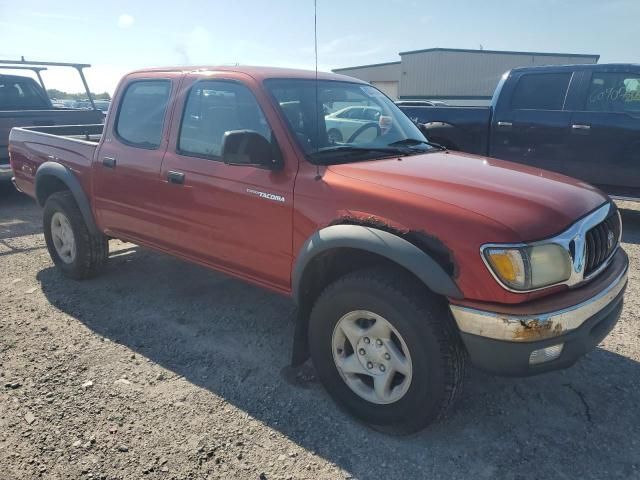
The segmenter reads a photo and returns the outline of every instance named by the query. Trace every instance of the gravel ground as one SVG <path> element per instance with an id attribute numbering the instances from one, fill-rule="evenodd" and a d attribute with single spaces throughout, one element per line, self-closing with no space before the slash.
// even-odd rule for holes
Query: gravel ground
<path id="1" fill-rule="evenodd" d="M 44 246 L 39 209 L 30 199 L 3 187 L 0 200 L 0 479 L 48 478 L 160 479 L 312 479 L 595 478 L 640 478 L 640 336 L 639 313 L 640 205 L 623 204 L 624 246 L 632 260 L 629 288 L 621 321 L 603 344 L 569 370 L 526 379 L 508 379 L 489 376 L 471 368 L 462 400 L 452 418 L 412 437 L 389 437 L 372 431 L 337 409 L 311 374 L 290 383 L 281 372 L 289 357 L 294 312 L 288 300 L 192 265 L 128 244 L 112 241 L 112 256 L 106 273 L 97 279 L 80 283 L 62 278 L 54 269 Z"/>

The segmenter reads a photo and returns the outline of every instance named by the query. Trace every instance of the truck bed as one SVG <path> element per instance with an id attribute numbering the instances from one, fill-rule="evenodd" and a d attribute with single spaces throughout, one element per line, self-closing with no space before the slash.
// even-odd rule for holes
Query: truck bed
<path id="1" fill-rule="evenodd" d="M 34 189 L 35 173 L 41 164 L 48 161 L 55 161 L 64 165 L 73 170 L 81 183 L 89 192 L 89 172 L 95 151 L 102 135 L 104 124 L 95 124 L 93 125 L 74 125 L 13 128 L 9 136 L 10 146 L 11 164 L 16 181 L 16 186 L 25 193 L 31 196 L 35 195 Z"/>
<path id="2" fill-rule="evenodd" d="M 450 107 L 417 106 L 407 107 L 401 106 L 400 108 L 412 121 L 426 125 L 423 131 L 430 140 L 451 149 L 482 155 L 487 155 L 488 149 L 487 141 L 489 137 L 489 131 L 492 112 L 491 107 Z"/>
<path id="3" fill-rule="evenodd" d="M 95 110 L 60 109 L 59 108 L 44 110 L 0 110 L 0 170 L 7 167 L 9 162 L 8 157 L 8 141 L 10 130 L 14 127 L 49 126 L 56 125 L 71 125 L 96 124 L 103 121 L 103 117 L 102 112 Z"/>

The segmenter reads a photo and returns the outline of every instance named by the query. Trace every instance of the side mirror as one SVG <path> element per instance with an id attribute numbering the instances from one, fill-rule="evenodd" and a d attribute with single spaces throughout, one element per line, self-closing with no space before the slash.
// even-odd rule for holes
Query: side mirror
<path id="1" fill-rule="evenodd" d="M 221 154 L 223 162 L 230 165 L 247 166 L 251 166 L 273 170 L 279 169 L 281 165 L 280 159 L 271 143 L 267 139 L 257 132 L 252 130 L 234 130 L 225 132 L 222 143 Z"/>

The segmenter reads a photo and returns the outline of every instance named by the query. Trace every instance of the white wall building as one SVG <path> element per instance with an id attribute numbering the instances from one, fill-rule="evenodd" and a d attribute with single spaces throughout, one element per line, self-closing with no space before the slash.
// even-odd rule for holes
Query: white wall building
<path id="1" fill-rule="evenodd" d="M 431 48 L 422 50 L 399 52 L 401 61 L 334 69 L 334 72 L 355 77 L 371 83 L 393 99 L 422 99 L 443 100 L 451 104 L 487 104 L 500 78 L 504 72 L 516 67 L 550 65 L 597 63 L 600 55 L 479 50 L 472 50 L 441 48 Z"/>

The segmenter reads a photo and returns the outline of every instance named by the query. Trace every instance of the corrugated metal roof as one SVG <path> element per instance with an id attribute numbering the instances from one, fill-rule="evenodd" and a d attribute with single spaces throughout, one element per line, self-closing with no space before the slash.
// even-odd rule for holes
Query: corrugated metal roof
<path id="1" fill-rule="evenodd" d="M 333 72 L 339 72 L 345 70 L 363 69 L 364 68 L 379 67 L 391 65 L 397 65 L 401 64 L 401 61 L 397 61 L 393 62 L 387 62 L 374 64 L 364 65 L 349 67 L 344 67 L 340 68 L 332 69 Z"/>
<path id="2" fill-rule="evenodd" d="M 444 48 L 429 48 L 419 50 L 407 51 L 398 53 L 400 56 L 420 53 L 433 52 L 461 52 L 468 53 L 491 54 L 500 54 L 545 56 L 577 57 L 581 57 L 594 58 L 599 61 L 600 55 L 598 54 L 580 54 L 566 53 L 544 52 L 534 52 L 512 51 L 488 50 L 483 50 Z"/>
<path id="3" fill-rule="evenodd" d="M 348 68 L 334 69 L 333 72 L 354 77 L 368 82 L 375 81 L 392 81 L 399 82 L 401 76 L 402 66 L 401 62 L 389 62 L 389 63 L 361 66 Z"/>

